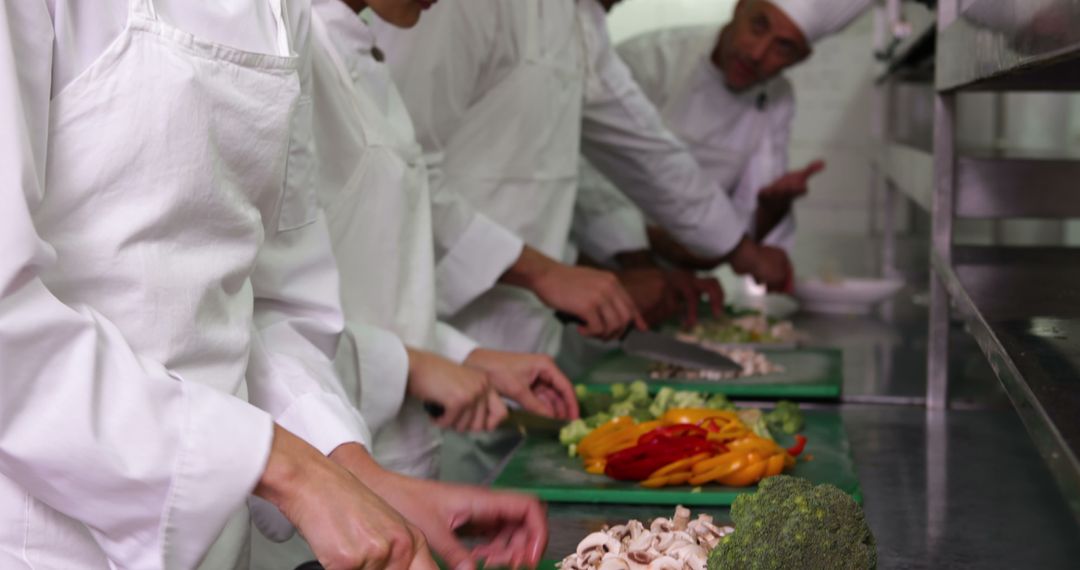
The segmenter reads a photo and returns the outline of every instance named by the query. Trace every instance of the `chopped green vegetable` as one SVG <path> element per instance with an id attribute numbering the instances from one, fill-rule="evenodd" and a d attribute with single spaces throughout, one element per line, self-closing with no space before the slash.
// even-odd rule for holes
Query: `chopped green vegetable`
<path id="1" fill-rule="evenodd" d="M 773 439 L 772 435 L 764 419 L 764 415 L 760 409 L 752 408 L 743 409 L 737 410 L 737 414 L 740 420 L 756 434 L 760 437 L 768 439 Z"/>
<path id="2" fill-rule="evenodd" d="M 783 475 L 763 479 L 755 494 L 739 495 L 730 510 L 735 530 L 721 541 L 708 558 L 708 570 L 724 570 L 732 568 L 755 570 L 805 569 L 841 569 L 860 570 L 877 568 L 876 543 L 860 506 L 848 495 L 835 486 L 824 484 L 816 486 L 804 479 Z"/>
<path id="3" fill-rule="evenodd" d="M 734 411 L 737 407 L 729 401 L 726 395 L 718 393 L 711 396 L 705 402 L 705 407 L 709 409 Z"/>
<path id="4" fill-rule="evenodd" d="M 805 419 L 803 414 L 796 403 L 789 401 L 783 400 L 778 402 L 775 408 L 771 411 L 765 414 L 765 420 L 769 427 L 773 430 L 788 434 L 794 434 L 802 430 L 805 424 Z"/>
<path id="5" fill-rule="evenodd" d="M 593 428 L 589 427 L 586 420 L 580 419 L 572 421 L 561 428 L 559 435 L 559 441 L 564 445 L 569 445 L 576 444 L 582 440 Z"/>

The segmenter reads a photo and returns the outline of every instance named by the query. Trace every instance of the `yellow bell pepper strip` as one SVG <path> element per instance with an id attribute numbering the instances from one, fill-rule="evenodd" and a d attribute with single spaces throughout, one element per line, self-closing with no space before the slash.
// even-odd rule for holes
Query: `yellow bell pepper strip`
<path id="1" fill-rule="evenodd" d="M 596 443 L 602 440 L 608 435 L 625 427 L 634 425 L 632 418 L 626 416 L 615 418 L 596 428 L 582 439 L 578 444 L 578 452 L 583 455 L 588 455 L 588 451 L 595 447 Z"/>
<path id="2" fill-rule="evenodd" d="M 681 472 L 657 477 L 652 477 L 640 483 L 641 486 L 648 488 L 658 488 L 667 486 L 680 485 L 685 484 L 691 477 L 690 472 Z"/>
<path id="3" fill-rule="evenodd" d="M 666 476 L 674 473 L 686 471 L 690 472 L 694 464 L 704 460 L 713 455 L 708 452 L 703 452 L 698 454 L 676 462 L 667 465 L 657 470 L 649 475 L 649 479 Z"/>
<path id="4" fill-rule="evenodd" d="M 752 453 L 746 457 L 746 465 L 740 469 L 736 471 L 718 479 L 721 484 L 733 487 L 743 487 L 755 484 L 761 479 L 767 466 L 767 462 L 759 456 Z"/>
<path id="5" fill-rule="evenodd" d="M 703 464 L 701 462 L 692 469 L 693 476 L 689 479 L 689 483 L 696 486 L 716 480 L 722 477 L 728 476 L 736 472 L 748 464 L 748 454 L 740 452 L 729 452 L 708 461 L 714 461 L 707 470 L 698 471 L 697 468 Z"/>
<path id="6" fill-rule="evenodd" d="M 735 415 L 730 412 L 718 410 L 713 410 L 697 408 L 687 408 L 681 409 L 677 408 L 669 410 L 662 415 L 660 419 L 665 425 L 684 424 L 688 424 L 701 425 L 702 422 L 710 418 L 716 418 L 730 420 L 735 419 Z"/>
<path id="7" fill-rule="evenodd" d="M 785 454 L 776 454 L 771 456 L 767 459 L 764 477 L 769 477 L 778 475 L 783 471 L 785 463 Z"/>
<path id="8" fill-rule="evenodd" d="M 587 473 L 594 474 L 603 474 L 606 467 L 606 460 L 601 459 L 586 461 L 585 469 Z"/>

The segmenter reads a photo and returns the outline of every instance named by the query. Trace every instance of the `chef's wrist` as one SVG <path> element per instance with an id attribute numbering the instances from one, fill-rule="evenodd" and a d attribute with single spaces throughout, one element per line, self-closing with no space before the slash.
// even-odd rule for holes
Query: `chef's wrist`
<path id="1" fill-rule="evenodd" d="M 287 430 L 275 424 L 270 454 L 266 466 L 253 494 L 270 502 L 281 509 L 299 489 L 305 467 L 313 459 L 318 459 L 320 452 Z"/>
<path id="2" fill-rule="evenodd" d="M 525 245 L 518 259 L 503 275 L 499 281 L 505 284 L 517 286 L 534 291 L 551 272 L 559 267 L 560 263 L 529 246 Z"/>
<path id="3" fill-rule="evenodd" d="M 753 273 L 758 255 L 758 246 L 756 242 L 748 236 L 744 236 L 729 255 L 727 260 L 735 273 L 742 275 Z"/>
<path id="4" fill-rule="evenodd" d="M 659 266 L 651 251 L 646 249 L 621 252 L 614 255 L 614 259 L 621 269 L 655 268 Z"/>
<path id="5" fill-rule="evenodd" d="M 380 494 L 379 489 L 389 483 L 391 479 L 395 480 L 401 476 L 382 467 L 371 455 L 364 446 L 357 444 L 347 444 L 339 447 L 330 454 L 330 459 L 348 471 L 362 483 L 376 493 Z"/>

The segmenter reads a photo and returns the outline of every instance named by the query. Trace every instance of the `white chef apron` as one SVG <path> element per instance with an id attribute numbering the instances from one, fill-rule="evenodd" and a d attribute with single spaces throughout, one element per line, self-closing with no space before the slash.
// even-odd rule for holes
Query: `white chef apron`
<path id="1" fill-rule="evenodd" d="M 557 259 L 564 257 L 576 194 L 585 74 L 585 57 L 577 8 L 572 0 L 523 0 L 528 12 L 523 55 L 517 68 L 484 96 L 481 106 L 470 112 L 469 120 L 455 136 L 453 152 L 448 153 L 445 174 L 448 183 L 463 190 L 473 206 L 519 235 L 530 245 Z M 483 346 L 510 351 L 557 353 L 561 328 L 535 295 L 520 288 L 498 285 L 452 317 L 451 323 Z M 548 29 L 544 26 L 566 26 L 563 18 L 541 18 L 541 10 L 565 10 L 574 10 L 573 30 Z"/>
<path id="2" fill-rule="evenodd" d="M 314 60 L 316 79 L 316 115 L 332 111 L 336 125 L 318 133 L 320 164 L 349 165 L 351 171 L 343 188 L 319 183 L 320 203 L 326 212 L 342 280 L 343 303 L 349 320 L 392 330 L 407 345 L 430 350 L 435 347 L 435 266 L 428 175 L 419 143 L 404 103 L 390 86 L 386 113 L 365 90 L 357 87 L 323 20 L 316 13 L 312 20 L 312 38 L 320 56 Z M 374 456 L 387 469 L 419 477 L 431 477 L 437 469 L 439 434 L 418 401 L 407 398 L 399 414 L 374 435 Z"/>
<path id="3" fill-rule="evenodd" d="M 200 383 L 245 398 L 245 380 L 253 302 L 249 276 L 269 222 L 289 197 L 283 196 L 290 116 L 299 94 L 299 83 L 280 0 L 269 0 L 277 27 L 277 54 L 254 54 L 203 41 L 159 19 L 152 0 L 131 0 L 126 28 L 98 59 L 51 100 L 45 191 L 33 221 L 42 238 L 54 247 L 59 261 L 41 276 L 51 292 L 68 305 L 92 307 L 118 327 L 135 352 L 165 365 L 181 381 Z M 112 568 L 85 525 L 54 510 L 0 475 L 0 542 L 8 552 L 21 552 L 26 569 Z M 204 559 L 203 567 L 217 570 L 245 565 L 248 524 L 246 509 L 234 515 Z M 229 430 L 229 418 L 220 418 L 220 429 Z"/>

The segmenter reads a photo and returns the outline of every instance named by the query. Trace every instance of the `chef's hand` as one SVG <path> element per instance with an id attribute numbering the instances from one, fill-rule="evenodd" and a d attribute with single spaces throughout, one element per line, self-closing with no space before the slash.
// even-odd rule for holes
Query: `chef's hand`
<path id="1" fill-rule="evenodd" d="M 439 404 L 444 411 L 435 421 L 437 426 L 461 432 L 491 431 L 507 417 L 507 409 L 491 383 L 489 376 L 482 370 L 457 364 L 436 354 L 408 347 L 409 361 L 408 394 L 422 401 Z"/>
<path id="2" fill-rule="evenodd" d="M 581 334 L 609 340 L 619 337 L 628 326 L 636 326 L 643 330 L 648 327 L 638 312 L 632 300 L 613 273 L 590 268 L 570 266 L 558 262 L 526 245 L 520 258 L 499 280 L 504 283 L 525 288 L 537 295 L 544 304 L 553 309 L 574 315 L 586 323 L 578 328 Z"/>
<path id="3" fill-rule="evenodd" d="M 736 247 L 729 258 L 733 270 L 740 275 L 750 274 L 758 283 L 764 284 L 769 291 L 789 293 L 793 288 L 794 277 L 792 265 L 785 251 L 779 248 L 759 244 L 748 237 L 744 237 Z"/>
<path id="4" fill-rule="evenodd" d="M 809 178 L 819 173 L 825 169 L 825 162 L 821 160 L 816 160 L 804 168 L 787 173 L 769 185 L 758 192 L 758 199 L 759 205 L 779 205 L 790 206 L 792 201 L 808 192 L 808 182 Z"/>
<path id="5" fill-rule="evenodd" d="M 678 313 L 680 306 L 680 300 L 676 291 L 672 288 L 662 269 L 655 267 L 637 267 L 626 269 L 621 269 L 616 272 L 620 282 L 633 300 L 638 310 L 650 326 L 656 326 L 668 320 Z"/>
<path id="6" fill-rule="evenodd" d="M 579 415 L 578 403 L 571 382 L 559 369 L 550 355 L 517 353 L 477 348 L 465 360 L 466 365 L 477 368 L 486 372 L 494 388 L 498 393 L 519 403 L 524 410 L 537 414 L 566 420 L 577 419 Z"/>
<path id="7" fill-rule="evenodd" d="M 688 328 L 695 326 L 698 321 L 698 306 L 701 299 L 706 298 L 709 304 L 711 314 L 718 319 L 724 315 L 724 304 L 725 296 L 722 286 L 716 278 L 710 277 L 700 277 L 693 272 L 680 269 L 670 269 L 665 271 L 665 277 L 670 288 L 674 290 L 685 310 L 684 315 L 683 325 Z"/>
<path id="8" fill-rule="evenodd" d="M 699 303 L 703 297 L 708 300 L 713 316 L 719 317 L 723 316 L 724 293 L 720 283 L 713 277 L 699 277 L 693 272 L 678 268 L 661 267 L 657 262 L 653 252 L 649 250 L 619 252 L 613 258 L 623 270 L 618 273 L 625 286 L 650 324 L 655 325 L 667 320 L 681 309 L 684 313 L 683 323 L 687 328 L 697 324 Z M 657 281 L 658 277 L 664 281 L 662 286 Z M 631 281 L 641 281 L 637 285 Z M 658 292 L 657 288 L 662 288 L 663 292 Z"/>
<path id="9" fill-rule="evenodd" d="M 383 469 L 367 453 L 350 450 L 348 454 L 335 459 L 359 479 L 369 484 L 374 491 L 423 532 L 433 551 L 439 555 L 451 570 L 475 570 L 478 561 L 483 559 L 487 567 L 536 567 L 547 545 L 548 533 L 545 511 L 541 503 L 533 497 L 516 493 L 496 492 L 482 488 L 449 484 L 406 477 Z M 470 551 L 459 540 L 466 536 L 480 538 L 481 542 Z"/>
<path id="10" fill-rule="evenodd" d="M 318 560 L 328 570 L 349 569 L 436 570 L 437 566 L 432 558 L 423 534 L 346 469 L 332 459 L 339 451 L 347 454 L 350 448 L 363 448 L 357 444 L 347 444 L 339 447 L 328 458 L 311 446 L 281 427 L 275 425 L 270 457 L 266 468 L 255 490 L 255 494 L 273 503 L 307 540 Z"/>

